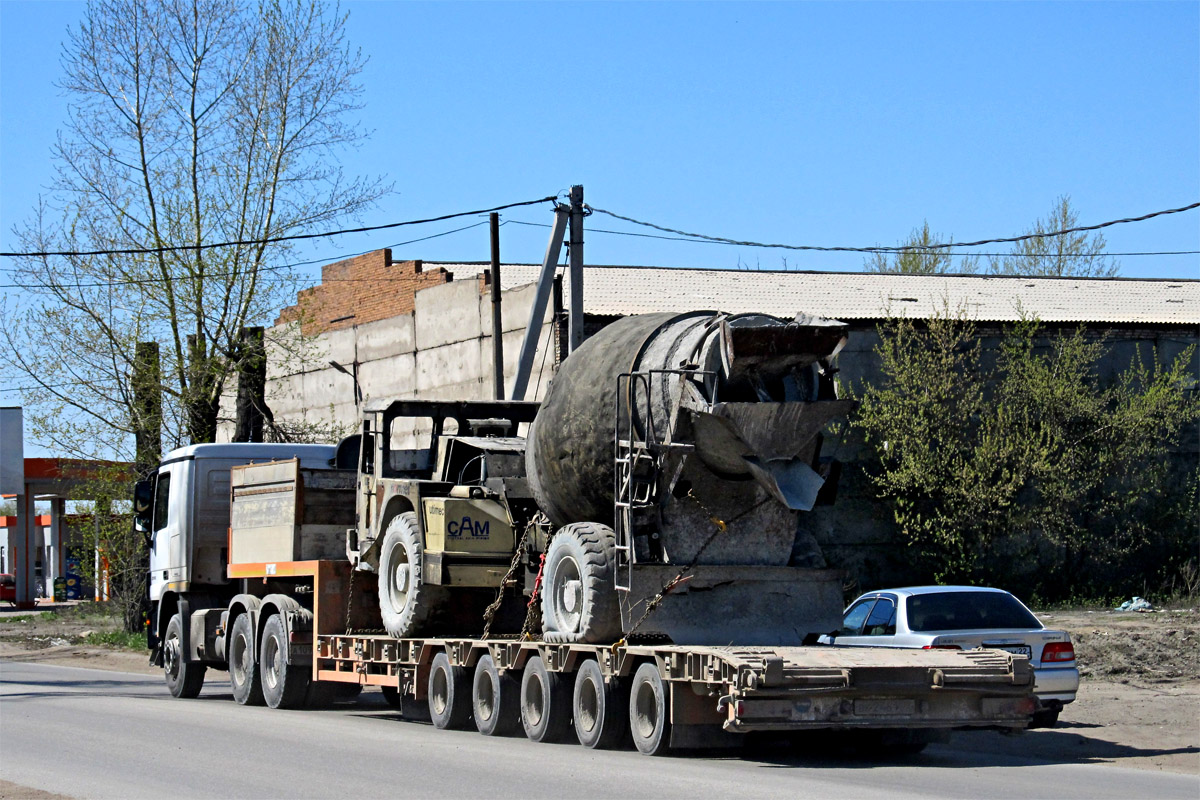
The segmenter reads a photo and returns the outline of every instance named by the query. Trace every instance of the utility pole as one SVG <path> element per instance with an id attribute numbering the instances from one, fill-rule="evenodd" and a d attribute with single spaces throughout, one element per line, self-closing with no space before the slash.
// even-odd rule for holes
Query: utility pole
<path id="1" fill-rule="evenodd" d="M 493 367 L 494 399 L 504 400 L 503 335 L 501 298 L 499 216 L 496 211 L 489 214 L 490 228 L 491 254 L 490 274 L 492 317 Z"/>
<path id="2" fill-rule="evenodd" d="M 240 332 L 240 362 L 238 368 L 238 385 L 235 429 L 232 442 L 264 442 L 266 359 L 264 328 L 260 326 L 244 327 Z"/>
<path id="3" fill-rule="evenodd" d="M 139 480 L 148 476 L 156 469 L 161 459 L 162 396 L 162 385 L 159 344 L 155 342 L 138 342 L 135 348 L 135 358 L 132 376 L 132 389 L 135 411 L 135 469 Z"/>
<path id="4" fill-rule="evenodd" d="M 584 319 L 583 300 L 584 280 L 583 276 L 584 260 L 584 206 L 583 201 L 584 191 L 582 185 L 573 185 L 570 190 L 570 218 L 569 263 L 570 285 L 568 335 L 568 352 L 573 352 L 582 344 L 584 337 Z"/>
<path id="5" fill-rule="evenodd" d="M 567 229 L 571 210 L 564 205 L 555 205 L 555 219 L 541 269 L 536 293 L 525 332 L 519 358 L 518 368 L 511 397 L 512 400 L 524 400 L 533 365 L 534 357 L 543 326 L 544 315 L 553 288 L 555 268 Z"/>

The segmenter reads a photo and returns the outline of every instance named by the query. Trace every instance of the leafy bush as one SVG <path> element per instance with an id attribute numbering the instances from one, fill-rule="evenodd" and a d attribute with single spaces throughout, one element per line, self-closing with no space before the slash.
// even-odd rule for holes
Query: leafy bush
<path id="1" fill-rule="evenodd" d="M 947 311 L 923 323 L 894 318 L 880 327 L 882 381 L 861 391 L 861 408 L 856 420 L 874 457 L 868 468 L 870 479 L 910 550 L 916 579 L 997 584 L 1023 595 L 1052 601 L 1069 597 L 1119 595 L 1157 585 L 1178 574 L 1197 551 L 1197 471 L 1195 454 L 1174 452 L 1188 426 L 1196 423 L 1200 409 L 1189 365 L 1195 350 L 1190 347 L 1168 366 L 1136 360 L 1113 382 L 1101 382 L 1096 373 L 1106 345 L 1083 331 L 1048 335 L 1034 319 L 1017 323 L 1004 335 L 993 365 L 986 362 L 973 324 L 964 314 Z"/>

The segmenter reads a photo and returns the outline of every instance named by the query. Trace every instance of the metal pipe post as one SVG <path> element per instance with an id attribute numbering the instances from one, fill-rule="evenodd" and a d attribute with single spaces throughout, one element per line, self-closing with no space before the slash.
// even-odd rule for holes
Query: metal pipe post
<path id="1" fill-rule="evenodd" d="M 500 253 L 499 216 L 497 212 L 493 212 L 489 215 L 490 227 L 491 254 L 490 276 L 491 288 L 494 400 L 504 400 L 503 337 L 500 272 Z"/>
<path id="2" fill-rule="evenodd" d="M 584 261 L 584 226 L 583 185 L 574 185 L 570 191 L 570 246 L 569 250 L 570 272 L 569 318 L 568 327 L 568 352 L 574 352 L 583 341 L 584 335 L 584 320 L 583 297 L 584 279 L 583 275 Z"/>
<path id="3" fill-rule="evenodd" d="M 539 278 L 535 300 L 530 312 L 529 320 L 525 331 L 512 393 L 511 400 L 524 400 L 543 323 L 546 309 L 552 289 L 556 263 L 560 254 L 569 216 L 569 207 L 557 206 L 555 214 L 555 219 Z"/>

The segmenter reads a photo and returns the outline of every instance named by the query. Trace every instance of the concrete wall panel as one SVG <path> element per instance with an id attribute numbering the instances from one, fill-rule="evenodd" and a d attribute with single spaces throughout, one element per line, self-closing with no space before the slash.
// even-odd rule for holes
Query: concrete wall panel
<path id="1" fill-rule="evenodd" d="M 298 323 L 288 323 L 268 329 L 265 338 L 265 345 L 268 360 L 267 371 L 268 380 L 285 375 L 295 375 L 326 367 L 330 356 L 330 345 L 324 336 L 301 336 Z"/>
<path id="2" fill-rule="evenodd" d="M 327 346 L 326 356 L 321 366 L 325 366 L 329 360 L 338 362 L 348 369 L 357 358 L 356 345 L 356 329 L 351 328 L 326 332 L 321 338 Z"/>
<path id="3" fill-rule="evenodd" d="M 524 331 L 536 296 L 536 283 L 502 292 L 501 303 L 501 324 L 503 332 Z M 490 294 L 481 295 L 479 329 L 490 336 L 492 329 L 492 316 Z M 549 301 L 543 319 L 546 320 L 553 317 L 553 304 Z"/>
<path id="4" fill-rule="evenodd" d="M 432 397 L 429 393 L 447 386 L 474 385 L 475 389 L 466 394 L 454 397 L 444 397 L 439 395 L 437 399 L 479 399 L 485 396 L 480 394 L 482 386 L 479 339 L 474 339 L 418 351 L 416 355 L 416 390 L 419 397 Z"/>
<path id="5" fill-rule="evenodd" d="M 266 399 L 274 414 L 278 417 L 284 417 L 302 414 L 304 406 L 303 387 L 303 375 L 293 375 L 268 380 L 266 390 Z"/>
<path id="6" fill-rule="evenodd" d="M 416 347 L 418 351 L 424 351 L 444 345 L 476 338 L 482 333 L 480 326 L 480 309 L 481 297 L 476 280 L 453 282 L 424 289 L 416 293 L 414 314 Z"/>
<path id="7" fill-rule="evenodd" d="M 402 353 L 386 358 L 380 358 L 361 364 L 359 373 L 360 383 L 365 401 L 373 401 L 415 397 L 416 388 L 416 356 L 411 353 Z"/>
<path id="8" fill-rule="evenodd" d="M 415 351 L 415 335 L 414 316 L 408 314 L 362 325 L 354 329 L 357 333 L 357 351 L 360 362 L 367 362 L 392 356 L 399 353 L 411 353 Z"/>
<path id="9" fill-rule="evenodd" d="M 337 372 L 330 368 L 317 371 L 306 373 L 301 377 L 301 390 L 303 403 L 305 408 L 322 410 L 343 400 L 352 397 L 352 383 L 350 377 Z"/>

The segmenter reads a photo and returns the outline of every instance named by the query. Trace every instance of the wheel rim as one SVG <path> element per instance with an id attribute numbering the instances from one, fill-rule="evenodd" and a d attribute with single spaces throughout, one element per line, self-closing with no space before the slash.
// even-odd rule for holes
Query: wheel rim
<path id="1" fill-rule="evenodd" d="M 495 711 L 495 691 L 490 674 L 485 673 L 480 676 L 476 689 L 477 698 L 476 705 L 476 713 L 482 721 L 490 721 Z"/>
<path id="2" fill-rule="evenodd" d="M 570 633 L 578 632 L 581 623 L 583 599 L 581 572 L 574 558 L 566 556 L 558 564 L 555 571 L 552 595 L 555 601 L 555 615 L 560 631 Z"/>
<path id="3" fill-rule="evenodd" d="M 245 637 L 241 635 L 235 635 L 231 644 L 230 672 L 233 679 L 239 684 L 244 684 L 250 668 L 249 659 L 249 650 Z"/>
<path id="4" fill-rule="evenodd" d="M 599 690 L 591 676 L 581 676 L 578 706 L 576 710 L 576 718 L 580 728 L 587 732 L 593 732 L 599 723 Z"/>
<path id="5" fill-rule="evenodd" d="M 403 542 L 395 542 L 389 552 L 390 573 L 387 578 L 389 586 L 390 604 L 394 612 L 398 614 L 402 613 L 407 605 L 412 576 L 408 551 Z"/>
<path id="6" fill-rule="evenodd" d="M 648 681 L 642 681 L 637 688 L 635 696 L 635 729 L 639 736 L 645 739 L 651 738 L 656 730 L 658 723 L 657 694 L 653 685 Z"/>
<path id="7" fill-rule="evenodd" d="M 431 686 L 431 706 L 434 712 L 439 716 L 444 715 L 448 706 L 448 679 L 444 669 L 436 669 L 432 677 Z"/>
<path id="8" fill-rule="evenodd" d="M 264 661 L 263 684 L 273 689 L 278 685 L 278 677 L 281 671 L 282 651 L 275 637 L 270 635 L 265 642 L 263 663 Z"/>
<path id="9" fill-rule="evenodd" d="M 541 680 L 535 675 L 526 686 L 524 710 L 526 720 L 534 727 L 540 724 L 543 716 L 544 693 Z"/>
<path id="10" fill-rule="evenodd" d="M 177 636 L 173 635 L 168 638 L 164 650 L 164 666 L 168 679 L 173 682 L 178 680 L 180 672 L 181 662 L 179 647 L 179 641 Z"/>

